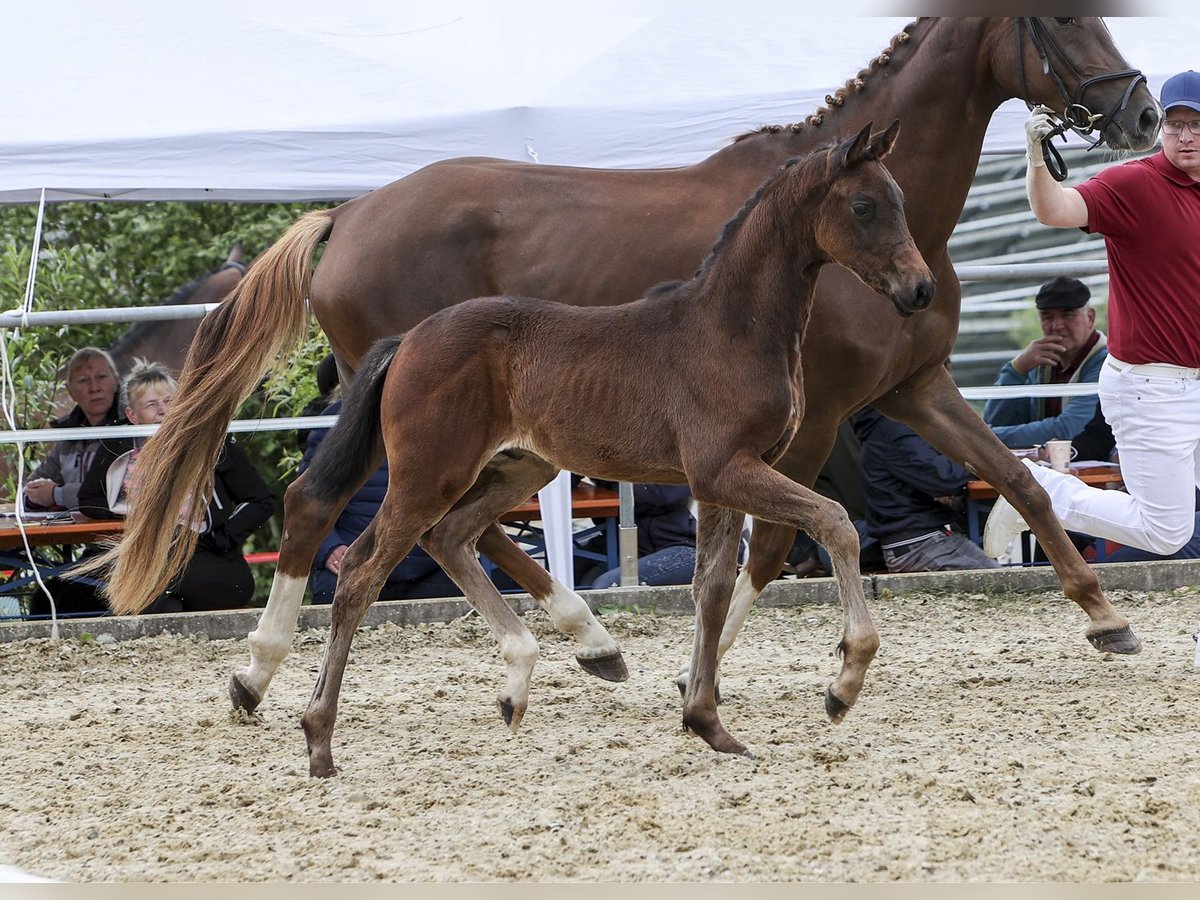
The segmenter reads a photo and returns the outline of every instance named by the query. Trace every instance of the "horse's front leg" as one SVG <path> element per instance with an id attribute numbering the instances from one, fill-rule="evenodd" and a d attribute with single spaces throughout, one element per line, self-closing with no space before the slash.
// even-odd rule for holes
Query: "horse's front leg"
<path id="1" fill-rule="evenodd" d="M 290 651 L 307 582 L 317 550 L 356 488 L 337 499 L 320 499 L 306 489 L 310 479 L 307 470 L 286 491 L 284 501 L 285 514 L 283 535 L 278 562 L 270 593 L 255 630 L 247 636 L 252 658 L 248 666 L 235 671 L 230 679 L 229 694 L 233 708 L 252 712 L 261 704 L 273 676 Z"/>
<path id="2" fill-rule="evenodd" d="M 696 564 L 693 580 L 693 593 L 696 611 L 696 626 L 690 672 L 683 699 L 683 727 L 697 733 L 716 751 L 749 755 L 744 745 L 732 737 L 721 723 L 718 715 L 715 688 L 719 635 L 727 616 L 737 565 L 737 552 L 743 515 L 735 510 L 701 502 L 698 517 Z"/>
<path id="3" fill-rule="evenodd" d="M 1059 577 L 1064 593 L 1084 610 L 1091 621 L 1085 635 L 1098 650 L 1119 653 L 1137 653 L 1142 646 L 1126 619 L 1107 601 L 1094 572 L 1086 563 L 1055 516 L 1048 496 L 1027 470 L 963 398 L 944 367 L 939 367 L 921 382 L 889 393 L 873 403 L 882 413 L 911 426 L 938 450 L 975 472 L 999 491 L 1019 511 L 1040 542 Z"/>
<path id="4" fill-rule="evenodd" d="M 724 656 L 732 646 L 744 625 L 754 605 L 768 584 L 779 576 L 796 536 L 795 528 L 775 523 L 756 520 L 751 532 L 749 554 L 745 565 L 735 581 L 727 615 L 720 634 L 717 653 L 717 666 L 715 677 L 717 702 L 720 703 L 720 668 Z M 691 667 L 683 665 L 675 682 L 681 694 L 685 695 Z"/>
<path id="5" fill-rule="evenodd" d="M 825 710 L 834 723 L 841 721 L 860 695 L 868 668 L 879 647 L 879 636 L 869 613 L 859 567 L 859 538 L 844 509 L 838 504 L 793 481 L 756 458 L 740 458 L 731 461 L 711 481 L 693 483 L 697 499 L 729 505 L 737 503 L 758 520 L 767 520 L 805 531 L 829 551 L 832 559 L 843 607 L 843 635 L 838 647 L 842 657 L 842 668 L 826 693 Z"/>

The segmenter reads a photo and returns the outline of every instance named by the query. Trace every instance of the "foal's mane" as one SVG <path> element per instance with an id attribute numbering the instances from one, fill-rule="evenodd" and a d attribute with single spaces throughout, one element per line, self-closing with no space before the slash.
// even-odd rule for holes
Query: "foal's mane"
<path id="1" fill-rule="evenodd" d="M 776 172 L 762 183 L 752 196 L 748 198 L 736 214 L 726 222 L 721 234 L 708 255 L 694 274 L 692 280 L 702 277 L 712 266 L 726 245 L 740 229 L 745 220 L 758 205 L 767 191 L 780 180 L 784 178 L 793 167 L 811 160 L 815 166 L 818 157 L 825 158 L 839 142 L 835 140 L 816 147 L 809 153 L 793 157 L 784 162 Z M 669 283 L 659 286 L 654 290 L 665 289 L 669 285 L 681 283 Z"/>
<path id="2" fill-rule="evenodd" d="M 829 105 L 821 107 L 815 112 L 806 117 L 804 121 L 785 125 L 767 125 L 734 137 L 734 143 L 759 134 L 775 134 L 785 132 L 797 133 L 807 126 L 819 126 L 823 123 L 825 116 L 831 112 L 830 107 L 842 107 L 852 93 L 859 93 L 864 90 L 867 80 L 881 68 L 889 65 L 896 50 L 911 41 L 916 27 L 925 19 L 918 19 L 905 26 L 903 30 L 892 38 L 890 44 L 861 71 L 832 94 L 826 95 L 825 102 Z"/>

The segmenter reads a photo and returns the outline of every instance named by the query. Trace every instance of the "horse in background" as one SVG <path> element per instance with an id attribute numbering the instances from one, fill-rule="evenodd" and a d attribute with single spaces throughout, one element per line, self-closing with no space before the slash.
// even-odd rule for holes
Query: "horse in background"
<path id="1" fill-rule="evenodd" d="M 939 286 L 928 310 L 910 318 L 877 315 L 877 296 L 839 266 L 826 266 L 817 283 L 802 365 L 807 414 L 775 468 L 798 484 L 811 485 L 830 451 L 839 422 L 866 403 L 913 428 L 936 448 L 996 486 L 1017 507 L 1052 561 L 1066 594 L 1088 614 L 1087 638 L 1099 651 L 1137 653 L 1140 642 L 1053 516 L 1044 493 L 962 397 L 946 366 L 958 329 L 961 294 L 947 248 L 974 176 L 990 118 L 1012 96 L 1084 117 L 1111 148 L 1139 150 L 1153 145 L 1161 114 L 1141 75 L 1124 60 L 1101 19 L 1085 17 L 923 18 L 908 25 L 881 54 L 802 122 L 748 133 L 699 163 L 674 169 L 601 170 L 475 158 L 441 161 L 331 210 L 304 216 L 263 255 L 229 300 L 200 327 L 166 422 L 142 453 L 140 493 L 127 527 L 109 587 L 115 610 L 142 609 L 187 559 L 173 548 L 169 525 L 184 505 L 198 505 L 229 420 L 274 360 L 300 339 L 311 307 L 347 377 L 379 336 L 405 332 L 433 313 L 471 297 L 503 294 L 544 297 L 579 307 L 606 307 L 641 296 L 654 284 L 688 277 L 742 201 L 785 161 L 834 138 L 856 134 L 867 121 L 906 121 L 906 141 L 889 159 L 889 168 L 906 197 L 909 227 Z M 257 628 L 250 635 L 251 663 L 232 674 L 229 696 L 236 707 L 255 710 L 291 646 L 311 558 L 287 536 L 335 520 L 338 510 L 305 510 L 303 522 L 285 500 L 285 529 L 275 581 Z M 792 525 L 765 521 L 754 526 L 748 561 L 737 583 L 718 654 L 726 652 L 763 588 L 779 575 L 796 533 Z M 545 606 L 567 591 L 527 556 L 486 530 L 479 547 Z M 524 463 L 535 475 L 540 463 L 527 453 Z M 323 242 L 323 255 L 313 272 L 313 256 Z"/>
<path id="2" fill-rule="evenodd" d="M 181 372 L 189 348 L 200 324 L 200 318 L 138 322 L 129 328 L 106 348 L 116 364 L 119 378 L 123 378 L 138 359 L 160 363 L 173 373 Z M 239 241 L 233 245 L 225 262 L 219 267 L 183 286 L 157 305 L 163 306 L 184 305 L 206 305 L 220 302 L 233 291 L 247 271 L 242 245 Z M 63 415 L 71 409 L 71 402 L 63 385 L 55 394 L 55 415 Z M 60 370 L 60 378 L 65 376 L 65 370 Z"/>
<path id="3" fill-rule="evenodd" d="M 682 722 L 720 752 L 746 753 L 718 719 L 714 690 L 717 644 L 732 594 L 743 515 L 805 529 L 831 550 L 843 605 L 842 670 L 826 694 L 826 711 L 838 723 L 855 702 L 880 641 L 865 600 L 858 564 L 858 535 L 842 507 L 770 468 L 787 448 L 805 414 L 801 351 L 818 272 L 835 261 L 909 317 L 932 301 L 935 283 L 907 228 L 902 195 L 881 161 L 891 151 L 900 123 L 873 135 L 869 124 L 851 138 L 788 163 L 746 202 L 692 280 L 660 286 L 635 303 L 590 309 L 509 296 L 476 299 L 440 311 L 401 337 L 382 340 L 365 358 L 340 418 L 289 495 L 294 505 L 312 505 L 316 522 L 325 508 L 340 507 L 376 467 L 385 446 L 389 471 L 388 492 L 374 520 L 348 550 L 335 594 L 327 649 L 311 703 L 302 718 L 314 777 L 335 774 L 330 745 L 340 687 L 354 633 L 392 568 L 419 543 L 454 579 L 497 638 L 508 676 L 497 705 L 510 728 L 517 729 L 527 708 L 538 641 L 491 584 L 474 550 L 480 536 L 503 512 L 566 469 L 622 481 L 687 483 L 699 505 L 695 580 L 696 636 Z M 498 450 L 512 457 L 531 456 L 532 479 L 514 470 L 477 492 L 472 487 Z M 326 529 L 312 528 L 290 536 L 308 557 L 314 555 Z"/>

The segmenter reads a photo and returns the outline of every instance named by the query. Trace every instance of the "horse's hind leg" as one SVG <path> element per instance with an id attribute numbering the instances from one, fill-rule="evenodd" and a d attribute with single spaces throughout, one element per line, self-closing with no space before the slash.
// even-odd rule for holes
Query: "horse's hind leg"
<path id="1" fill-rule="evenodd" d="M 344 496 L 331 499 L 318 497 L 310 490 L 310 469 L 301 475 L 286 491 L 284 501 L 285 515 L 282 541 L 276 571 L 266 606 L 260 615 L 256 629 L 247 636 L 252 658 L 248 666 L 235 671 L 230 679 L 229 694 L 233 708 L 253 712 L 261 703 L 273 676 L 290 651 L 309 573 L 319 545 L 358 486 L 350 486 Z"/>
<path id="2" fill-rule="evenodd" d="M 869 665 L 879 647 L 879 637 L 868 610 L 859 567 L 859 536 L 840 505 L 789 479 L 758 459 L 744 457 L 729 462 L 716 474 L 692 485 L 698 500 L 741 505 L 754 517 L 804 530 L 829 551 L 833 561 L 843 608 L 843 636 L 838 648 L 843 658 L 842 669 L 826 693 L 826 710 L 832 722 L 839 722 L 859 697 Z"/>
<path id="3" fill-rule="evenodd" d="M 536 638 L 504 599 L 483 570 L 475 551 L 473 538 L 453 534 L 449 529 L 434 529 L 422 539 L 422 545 L 463 591 L 468 602 L 482 616 L 497 641 L 506 669 L 506 685 L 497 702 L 499 712 L 511 731 L 517 731 L 528 707 L 531 676 L 538 657 L 539 650 Z"/>
<path id="4" fill-rule="evenodd" d="M 398 521 L 402 503 L 390 503 L 391 491 L 373 521 L 348 549 L 338 581 L 331 610 L 331 625 L 325 654 L 313 695 L 301 721 L 307 742 L 311 777 L 328 777 L 336 773 L 331 752 L 331 738 L 337 711 L 338 697 L 353 636 L 367 610 L 378 596 L 389 574 L 414 546 L 418 531 L 410 526 L 406 528 Z"/>
<path id="5" fill-rule="evenodd" d="M 575 659 L 586 672 L 609 681 L 624 681 L 629 675 L 618 645 L 596 618 L 588 605 L 577 592 L 569 590 L 519 548 L 494 520 L 530 496 L 554 477 L 558 469 L 531 452 L 505 452 L 490 461 L 471 489 L 423 540 L 425 547 L 430 540 L 449 547 L 478 542 L 478 549 L 526 589 L 547 613 L 558 630 L 571 635 L 580 643 Z"/>
<path id="6" fill-rule="evenodd" d="M 729 734 L 719 720 L 715 691 L 718 640 L 728 612 L 737 566 L 737 553 L 743 514 L 735 510 L 702 503 L 699 507 L 696 564 L 693 580 L 693 593 L 696 610 L 696 626 L 689 680 L 684 694 L 683 711 L 683 726 L 698 734 L 716 751 L 747 754 L 746 748 Z"/>

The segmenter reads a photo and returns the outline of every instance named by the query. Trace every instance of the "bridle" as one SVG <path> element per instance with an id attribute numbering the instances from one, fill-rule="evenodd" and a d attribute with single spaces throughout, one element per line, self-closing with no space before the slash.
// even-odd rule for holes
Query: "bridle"
<path id="1" fill-rule="evenodd" d="M 1019 17 L 1014 19 L 1014 31 L 1022 97 L 1027 96 L 1022 49 L 1022 24 L 1025 27 L 1042 63 L 1043 73 L 1051 77 L 1057 88 L 1064 106 L 1063 111 L 1058 114 L 1063 121 L 1041 141 L 1048 170 L 1056 181 L 1063 181 L 1067 175 L 1067 166 L 1050 140 L 1070 129 L 1086 141 L 1094 131 L 1097 135 L 1088 148 L 1093 149 L 1103 143 L 1104 138 L 1096 123 L 1102 120 L 1111 121 L 1112 117 L 1127 107 L 1133 90 L 1147 79 L 1140 70 L 1130 69 L 1108 73 L 1083 79 L 1041 21 L 1035 17 Z M 1129 77 L 1130 81 L 1121 98 L 1105 113 L 1095 114 L 1082 102 L 1087 88 L 1102 82 Z M 1047 47 L 1052 51 L 1058 62 L 1077 81 L 1076 94 L 1073 98 L 1051 62 Z M 1033 104 L 1025 99 L 1026 106 L 1032 110 Z"/>

